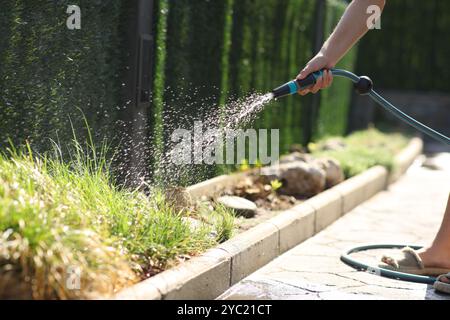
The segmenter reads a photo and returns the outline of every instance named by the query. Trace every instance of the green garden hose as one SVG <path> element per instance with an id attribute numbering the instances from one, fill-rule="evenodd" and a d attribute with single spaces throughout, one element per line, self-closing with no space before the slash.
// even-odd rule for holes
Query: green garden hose
<path id="1" fill-rule="evenodd" d="M 401 249 L 407 246 L 415 250 L 421 249 L 421 246 L 414 245 L 396 244 L 371 244 L 356 247 L 346 250 L 341 256 L 341 260 L 348 265 L 356 269 L 367 272 L 372 274 L 390 278 L 400 280 L 418 283 L 422 283 L 432 285 L 436 281 L 436 277 L 416 275 L 407 273 L 399 272 L 378 267 L 379 266 L 371 266 L 355 259 L 351 257 L 351 254 L 359 252 L 368 250 L 381 249 Z"/>
<path id="2" fill-rule="evenodd" d="M 450 138 L 439 132 L 427 126 L 411 117 L 397 108 L 385 99 L 373 89 L 373 83 L 371 79 L 365 76 L 360 77 L 348 71 L 339 69 L 331 69 L 332 74 L 339 77 L 347 78 L 354 82 L 354 86 L 358 93 L 362 95 L 368 95 L 382 107 L 404 122 L 410 125 L 416 129 L 438 141 L 442 142 L 450 146 Z M 312 73 L 304 79 L 300 80 L 293 80 L 277 88 L 272 91 L 275 99 L 286 95 L 296 94 L 298 90 L 302 90 L 312 86 L 316 83 L 317 79 L 323 75 L 323 70 Z"/>
<path id="3" fill-rule="evenodd" d="M 360 77 L 348 71 L 339 69 L 331 69 L 332 75 L 347 78 L 352 81 L 357 92 L 362 95 L 368 95 L 376 102 L 386 110 L 390 112 L 400 119 L 423 133 L 444 144 L 450 145 L 450 138 L 442 134 L 414 119 L 397 108 L 385 99 L 373 89 L 373 83 L 371 79 L 365 76 Z M 348 265 L 356 269 L 366 271 L 370 273 L 389 278 L 419 283 L 432 284 L 436 281 L 435 277 L 423 276 L 399 272 L 378 267 L 368 265 L 352 258 L 351 254 L 363 251 L 377 249 L 400 249 L 408 246 L 415 250 L 420 249 L 420 246 L 413 245 L 391 244 L 372 244 L 352 248 L 344 252 L 341 256 L 341 260 Z M 319 77 L 323 76 L 323 70 L 308 75 L 305 79 L 299 80 L 293 80 L 271 91 L 275 98 L 295 94 L 300 90 L 305 89 L 314 85 Z"/>

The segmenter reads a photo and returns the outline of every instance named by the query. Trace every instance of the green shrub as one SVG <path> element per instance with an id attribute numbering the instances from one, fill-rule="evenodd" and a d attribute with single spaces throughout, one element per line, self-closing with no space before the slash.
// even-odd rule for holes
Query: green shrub
<path id="1" fill-rule="evenodd" d="M 109 173 L 109 162 L 105 160 L 106 148 L 97 151 L 90 143 L 88 150 L 76 142 L 68 163 L 63 161 L 60 149 L 56 148 L 54 154 L 42 156 L 35 155 L 29 150 L 12 150 L 9 155 L 0 154 L 0 297 L 61 298 L 84 298 L 102 294 L 109 294 L 121 288 L 158 272 L 176 263 L 179 256 L 197 254 L 230 236 L 234 215 L 222 208 L 203 217 L 204 223 L 195 229 L 182 218 L 196 213 L 177 210 L 159 190 L 153 190 L 150 198 L 138 190 L 130 191 L 114 184 Z M 81 290 L 71 290 L 66 285 L 66 278 L 69 268 L 81 270 Z"/>
<path id="2" fill-rule="evenodd" d="M 383 133 L 375 129 L 367 130 L 355 132 L 345 138 L 339 137 L 325 138 L 312 146 L 313 154 L 320 157 L 322 156 L 331 157 L 339 161 L 347 178 L 354 176 L 376 165 L 380 165 L 385 166 L 388 170 L 392 170 L 394 165 L 394 157 L 407 143 L 407 138 L 400 134 L 389 134 Z M 345 147 L 335 150 L 324 150 L 327 144 L 331 140 L 341 142 Z"/>
<path id="3" fill-rule="evenodd" d="M 332 86 L 326 90 L 320 91 L 320 104 L 317 121 L 314 125 L 313 139 L 318 139 L 325 136 L 334 135 L 345 135 L 347 128 L 348 113 L 350 108 L 353 85 L 353 83 L 347 79 L 335 77 Z M 332 0 L 327 0 L 325 27 L 325 38 L 331 33 L 345 10 L 345 6 L 343 2 Z M 341 60 L 336 67 L 352 71 L 354 67 L 358 48 L 355 45 Z"/>
<path id="4" fill-rule="evenodd" d="M 126 51 L 123 47 L 123 40 L 126 35 L 122 23 L 128 17 L 126 2 L 119 0 L 95 1 L 82 1 L 82 30 L 69 30 L 66 26 L 66 7 L 74 2 L 64 0 L 59 1 L 39 0 L 35 1 L 15 0 L 3 0 L 0 16 L 0 89 L 0 147 L 8 147 L 8 138 L 13 140 L 15 145 L 24 144 L 27 139 L 35 148 L 43 151 L 51 149 L 50 138 L 59 140 L 65 143 L 70 142 L 72 135 L 70 125 L 71 121 L 81 138 L 84 124 L 78 110 L 82 109 L 94 129 L 96 142 L 100 144 L 104 137 L 108 137 L 111 142 L 122 138 L 111 133 L 120 131 L 120 124 L 116 122 L 120 118 L 122 75 Z"/>
<path id="5" fill-rule="evenodd" d="M 129 148 L 142 147 L 154 151 L 152 165 L 157 165 L 170 137 L 173 128 L 191 128 L 193 119 L 203 119 L 231 99 L 243 97 L 253 91 L 266 92 L 293 78 L 314 53 L 314 43 L 317 37 L 322 38 L 318 23 L 324 24 L 327 35 L 344 9 L 345 1 L 327 0 L 325 18 L 317 19 L 317 2 L 308 0 L 287 0 L 221 1 L 199 0 L 155 1 L 153 15 L 154 51 L 151 110 L 144 122 L 148 135 L 143 141 L 130 141 L 132 119 L 130 109 L 135 107 L 123 97 L 130 86 L 128 74 L 130 59 L 130 28 L 135 28 L 135 2 L 122 0 L 81 1 L 82 30 L 68 30 L 65 25 L 67 17 L 66 6 L 73 3 L 65 0 L 58 1 L 40 0 L 35 1 L 5 0 L 0 16 L 0 147 L 7 146 L 9 137 L 17 146 L 28 141 L 39 151 L 51 150 L 50 137 L 64 145 L 71 141 L 70 121 L 83 139 L 83 120 L 77 110 L 81 109 L 94 129 L 94 140 L 99 146 L 105 137 L 115 146 L 120 145 L 122 158 L 117 160 L 118 171 L 134 170 Z M 323 93 L 318 119 L 312 118 L 311 97 L 286 97 L 268 106 L 252 125 L 256 128 L 279 128 L 282 153 L 293 143 L 307 143 L 311 136 L 319 137 L 329 134 L 341 134 L 345 128 L 350 86 L 347 81 L 336 81 L 335 88 Z M 218 173 L 210 165 L 191 168 L 195 174 L 179 177 L 188 184 L 195 183 Z M 351 53 L 343 60 L 342 67 L 352 68 L 355 54 Z"/>
<path id="6" fill-rule="evenodd" d="M 448 57 L 450 53 L 450 42 L 442 40 L 448 38 L 448 31 L 450 27 L 450 2 L 439 0 L 417 1 L 403 0 L 387 1 L 381 20 L 381 30 L 370 31 L 361 41 L 356 68 L 358 73 L 369 75 L 378 88 L 405 90 L 436 91 L 449 92 L 450 72 L 448 65 Z"/>

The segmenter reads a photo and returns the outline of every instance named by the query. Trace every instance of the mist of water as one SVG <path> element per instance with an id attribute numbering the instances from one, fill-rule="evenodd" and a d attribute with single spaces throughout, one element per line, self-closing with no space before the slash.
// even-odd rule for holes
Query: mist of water
<path id="1" fill-rule="evenodd" d="M 226 105 L 217 105 L 219 88 L 198 87 L 188 84 L 187 88 L 166 88 L 164 93 L 165 101 L 163 108 L 163 150 L 157 150 L 154 137 L 155 128 L 148 124 L 152 114 L 139 114 L 130 118 L 131 100 L 121 105 L 111 105 L 103 104 L 93 106 L 88 103 L 83 110 L 77 107 L 49 105 L 41 110 L 42 118 L 37 118 L 34 106 L 30 106 L 23 115 L 18 114 L 14 117 L 8 117 L 8 114 L 0 115 L 0 119 L 15 119 L 9 122 L 10 132 L 2 132 L 4 138 L 1 145 L 8 145 L 6 138 L 10 136 L 16 139 L 18 145 L 24 136 L 36 152 L 46 152 L 52 149 L 52 140 L 58 144 L 63 154 L 68 155 L 65 159 L 70 160 L 70 152 L 73 135 L 76 131 L 76 139 L 82 143 L 87 139 L 87 126 L 89 127 L 94 138 L 94 144 L 99 145 L 105 140 L 111 148 L 107 160 L 112 161 L 112 169 L 119 182 L 132 186 L 163 184 L 173 185 L 183 183 L 183 179 L 200 181 L 214 174 L 214 166 L 202 165 L 174 165 L 171 160 L 179 155 L 175 154 L 174 145 L 170 138 L 172 132 L 179 128 L 192 131 L 196 122 L 201 121 L 205 130 L 202 141 L 193 141 L 191 150 L 203 150 L 208 147 L 223 142 L 223 138 L 228 131 L 250 126 L 264 108 L 273 98 L 272 94 L 251 93 L 241 98 L 230 98 Z M 33 117 L 36 121 L 31 127 L 30 122 Z M 86 115 L 87 123 L 83 120 Z M 137 135 L 135 128 L 139 128 Z M 209 94 L 210 90 L 216 93 Z"/>
<path id="2" fill-rule="evenodd" d="M 199 118 L 193 117 L 188 117 L 185 122 L 190 127 L 182 129 L 192 130 L 196 121 L 201 121 L 205 129 L 202 139 L 198 141 L 194 140 L 192 146 L 192 150 L 203 150 L 222 143 L 225 136 L 229 139 L 235 138 L 228 133 L 234 130 L 247 127 L 255 120 L 266 105 L 272 101 L 274 97 L 272 93 L 262 94 L 256 92 L 242 98 L 233 100 L 229 102 L 224 106 L 217 106 Z M 185 175 L 201 174 L 199 170 L 195 170 L 194 166 L 188 166 L 172 165 L 172 159 L 178 156 L 174 143 L 170 141 L 166 141 L 166 150 L 159 160 L 154 173 L 156 176 L 163 177 L 161 180 L 169 184 L 175 184 Z M 171 125 L 166 125 L 166 129 L 169 133 L 178 127 Z M 166 118 L 166 124 L 170 123 L 170 119 Z M 170 117 L 175 116 L 170 113 Z M 202 179 L 207 177 L 198 177 Z"/>

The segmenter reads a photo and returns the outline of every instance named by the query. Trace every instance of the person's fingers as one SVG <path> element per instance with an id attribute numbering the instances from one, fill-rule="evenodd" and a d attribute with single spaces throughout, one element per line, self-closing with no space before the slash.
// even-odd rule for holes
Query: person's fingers
<path id="1" fill-rule="evenodd" d="M 305 78 L 311 73 L 313 72 L 313 70 L 311 66 L 311 64 L 307 64 L 305 67 L 299 74 L 296 78 L 297 80 L 301 80 Z M 298 94 L 302 96 L 303 96 L 311 92 L 311 88 L 309 88 L 302 90 L 298 90 Z"/>
<path id="2" fill-rule="evenodd" d="M 323 85 L 322 89 L 328 87 L 329 82 L 330 80 L 330 76 L 328 72 L 328 70 L 324 70 L 323 75 Z"/>
<path id="3" fill-rule="evenodd" d="M 315 85 L 310 89 L 311 92 L 315 94 L 316 93 L 321 89 L 322 89 L 324 81 L 324 77 L 322 76 L 318 78 Z"/>
<path id="4" fill-rule="evenodd" d="M 299 90 L 298 93 L 299 95 L 303 96 L 309 93 L 310 91 L 309 89 L 305 89 L 303 90 Z"/>
<path id="5" fill-rule="evenodd" d="M 330 70 L 325 70 L 324 73 L 324 81 L 323 88 L 321 89 L 329 87 L 331 85 L 333 78 L 332 74 Z"/>
<path id="6" fill-rule="evenodd" d="M 300 80 L 306 78 L 309 74 L 313 72 L 313 71 L 310 64 L 307 64 L 301 72 L 297 75 L 297 77 L 295 78 Z"/>
<path id="7" fill-rule="evenodd" d="M 303 90 L 299 90 L 298 93 L 303 96 L 310 92 L 312 93 L 316 93 L 321 89 L 328 87 L 330 83 L 331 85 L 332 77 L 331 72 L 324 71 L 323 75 L 317 79 L 317 80 L 316 84 L 312 87 Z"/>
<path id="8" fill-rule="evenodd" d="M 332 85 L 333 81 L 333 75 L 331 70 L 328 70 L 329 74 L 329 80 L 330 78 L 328 85 L 328 87 Z"/>

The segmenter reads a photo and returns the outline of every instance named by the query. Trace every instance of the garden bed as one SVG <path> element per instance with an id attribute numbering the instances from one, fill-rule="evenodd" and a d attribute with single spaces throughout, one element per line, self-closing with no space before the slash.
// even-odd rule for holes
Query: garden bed
<path id="1" fill-rule="evenodd" d="M 113 184 L 103 150 L 90 149 L 87 155 L 77 143 L 69 161 L 63 161 L 58 149 L 53 156 L 36 156 L 29 150 L 11 150 L 10 154 L 0 156 L 0 294 L 2 298 L 51 298 L 62 299 L 107 297 L 119 291 L 118 298 L 212 298 L 276 256 L 317 232 L 359 203 L 383 188 L 387 180 L 387 169 L 371 162 L 360 166 L 362 173 L 351 178 L 308 199 L 309 195 L 283 195 L 276 192 L 282 186 L 270 180 L 258 185 L 274 199 L 288 199 L 278 208 L 259 203 L 258 214 L 250 218 L 236 218 L 235 237 L 225 242 L 232 235 L 233 219 L 231 211 L 213 200 L 228 192 L 250 194 L 239 185 L 247 177 L 258 179 L 259 168 L 212 179 L 188 188 L 185 193 L 178 189 L 163 193 L 153 190 L 152 197 L 147 196 L 138 188 L 132 191 Z M 420 144 L 415 140 L 415 147 L 410 146 L 399 168 L 405 170 L 410 160 L 420 151 Z M 180 205 L 172 201 L 172 196 L 188 195 L 191 205 Z M 313 156 L 325 151 L 320 145 L 309 145 Z M 75 274 L 75 288 L 68 287 L 67 278 Z"/>
<path id="2" fill-rule="evenodd" d="M 405 172 L 422 150 L 422 140 L 414 138 L 403 148 L 401 143 L 394 149 L 398 150 L 389 162 L 388 167 L 373 164 L 374 158 L 365 161 L 367 168 L 363 164 L 359 167 L 361 171 L 341 183 L 286 210 L 279 212 L 270 212 L 253 227 L 244 232 L 240 232 L 230 240 L 189 261 L 122 291 L 116 295 L 116 299 L 210 299 L 215 298 L 231 286 L 284 252 L 292 248 L 321 230 L 352 209 L 385 188 L 388 183 Z M 240 173 L 234 175 L 222 176 L 188 188 L 188 192 L 194 197 L 204 201 L 206 197 L 217 197 L 224 189 L 228 188 L 247 175 Z M 372 137 L 367 137 L 373 143 Z"/>
<path id="3" fill-rule="evenodd" d="M 377 165 L 385 167 L 389 172 L 393 172 L 395 168 L 395 156 L 408 144 L 408 139 L 400 134 L 385 134 L 375 129 L 370 129 L 363 131 L 356 132 L 346 137 L 334 137 L 323 139 L 317 143 L 310 143 L 307 149 L 297 146 L 293 146 L 293 152 L 281 157 L 280 161 L 270 167 L 262 168 L 258 167 L 241 169 L 239 173 L 221 176 L 187 188 L 187 192 L 194 201 L 211 207 L 223 198 L 232 198 L 230 208 L 233 208 L 233 203 L 237 201 L 236 209 L 239 207 L 239 197 L 253 203 L 254 210 L 245 210 L 242 215 L 237 209 L 236 224 L 236 232 L 240 233 L 289 209 L 302 203 L 309 198 L 318 194 L 332 187 Z"/>

